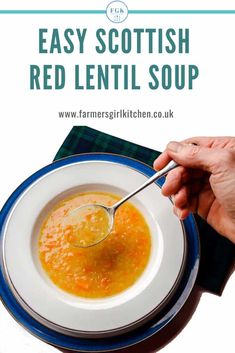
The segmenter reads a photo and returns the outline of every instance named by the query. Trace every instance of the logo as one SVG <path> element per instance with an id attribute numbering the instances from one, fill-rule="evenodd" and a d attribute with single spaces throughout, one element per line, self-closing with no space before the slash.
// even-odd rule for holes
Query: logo
<path id="1" fill-rule="evenodd" d="M 108 18 L 111 22 L 118 23 L 124 22 L 128 16 L 128 8 L 125 3 L 124 3 L 121 1 L 113 1 L 107 6 L 106 10 L 106 14 Z"/>

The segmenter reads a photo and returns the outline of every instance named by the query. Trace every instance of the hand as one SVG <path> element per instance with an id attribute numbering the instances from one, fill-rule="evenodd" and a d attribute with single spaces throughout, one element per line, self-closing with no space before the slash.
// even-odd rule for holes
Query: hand
<path id="1" fill-rule="evenodd" d="M 170 142 L 165 151 L 154 161 L 154 168 L 159 171 L 172 159 L 181 165 L 169 173 L 162 188 L 162 194 L 166 196 L 173 196 L 174 208 L 175 214 L 182 220 L 186 218 L 190 212 L 197 213 L 222 235 L 228 238 L 235 243 L 235 137 L 195 137 L 180 142 Z"/>

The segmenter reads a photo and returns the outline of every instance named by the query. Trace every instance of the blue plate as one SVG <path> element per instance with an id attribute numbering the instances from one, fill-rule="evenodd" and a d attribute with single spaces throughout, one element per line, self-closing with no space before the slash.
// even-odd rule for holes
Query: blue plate
<path id="1" fill-rule="evenodd" d="M 191 292 L 196 280 L 199 265 L 200 247 L 197 228 L 193 216 L 191 215 L 183 222 L 187 237 L 187 248 L 188 250 L 185 269 L 180 283 L 176 291 L 167 306 L 147 324 L 129 333 L 117 337 L 98 339 L 83 339 L 67 336 L 56 332 L 47 328 L 39 323 L 26 312 L 16 300 L 7 284 L 3 275 L 2 266 L 0 268 L 0 293 L 2 301 L 9 312 L 15 319 L 19 323 L 32 334 L 42 340 L 59 347 L 66 349 L 88 352 L 98 352 L 120 349 L 136 344 L 150 337 L 159 331 L 170 322 L 183 306 Z M 6 202 L 0 214 L 0 231 L 1 237 L 4 223 L 10 210 L 20 195 L 34 182 L 42 176 L 54 170 L 63 166 L 78 162 L 98 160 L 101 161 L 109 161 L 123 164 L 137 170 L 150 177 L 154 174 L 154 170 L 150 167 L 136 160 L 118 155 L 104 154 L 84 154 L 66 158 L 53 163 L 41 169 L 31 176 L 18 187 Z M 157 182 L 159 186 L 163 186 L 164 178 Z"/>

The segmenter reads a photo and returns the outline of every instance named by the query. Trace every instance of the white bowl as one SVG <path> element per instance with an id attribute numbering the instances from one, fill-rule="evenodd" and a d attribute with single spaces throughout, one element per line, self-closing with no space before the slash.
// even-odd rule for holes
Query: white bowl
<path id="1" fill-rule="evenodd" d="M 86 299 L 66 293 L 52 283 L 39 263 L 37 244 L 40 225 L 42 220 L 49 209 L 60 199 L 79 191 L 101 190 L 124 195 L 134 189 L 146 180 L 154 171 L 139 162 L 123 157 L 117 157 L 110 155 L 87 155 L 82 159 L 68 158 L 65 165 L 55 164 L 30 182 L 28 186 L 20 195 L 12 207 L 3 228 L 3 263 L 5 276 L 13 293 L 24 309 L 33 317 L 47 327 L 64 334 L 82 337 L 103 337 L 120 334 L 136 327 L 149 319 L 165 305 L 176 288 L 183 270 L 186 253 L 186 246 L 184 230 L 182 224 L 173 214 L 170 200 L 162 196 L 158 184 L 153 184 L 134 197 L 132 201 L 143 213 L 151 230 L 152 244 L 151 256 L 148 265 L 140 279 L 130 288 L 117 295 L 102 299 Z"/>

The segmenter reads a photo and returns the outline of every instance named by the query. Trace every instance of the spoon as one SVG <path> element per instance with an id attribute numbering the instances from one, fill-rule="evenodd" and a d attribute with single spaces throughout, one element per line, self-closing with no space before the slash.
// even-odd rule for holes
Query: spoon
<path id="1" fill-rule="evenodd" d="M 99 243 L 108 237 L 113 227 L 115 214 L 117 210 L 122 204 L 141 191 L 158 179 L 166 174 L 179 165 L 173 161 L 171 161 L 161 170 L 155 173 L 152 177 L 148 179 L 134 191 L 127 195 L 110 207 L 99 204 L 90 204 L 81 206 L 73 210 L 66 216 L 63 224 L 65 228 L 70 234 L 70 243 L 76 247 L 85 248 L 93 246 Z"/>

